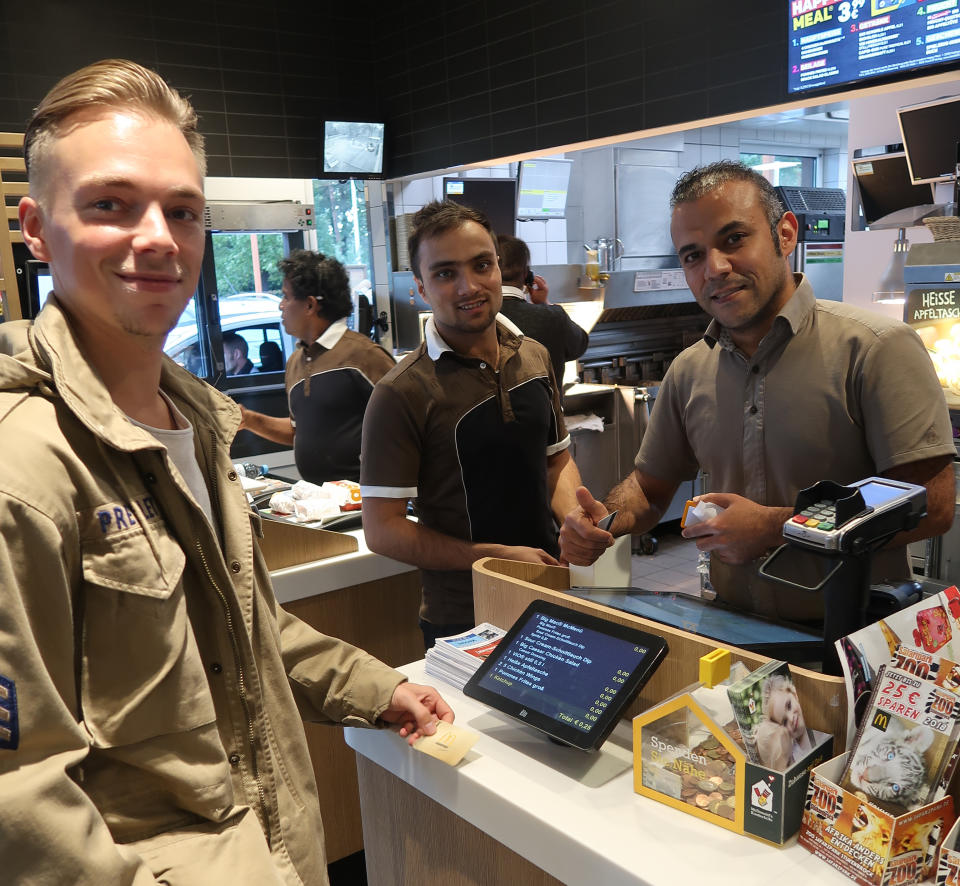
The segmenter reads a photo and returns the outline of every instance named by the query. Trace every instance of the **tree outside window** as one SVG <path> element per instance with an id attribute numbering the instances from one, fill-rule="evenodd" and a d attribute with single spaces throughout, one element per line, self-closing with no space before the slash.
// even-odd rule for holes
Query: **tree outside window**
<path id="1" fill-rule="evenodd" d="M 346 265 L 363 265 L 366 269 L 365 277 L 370 278 L 371 259 L 369 226 L 364 184 L 362 180 L 352 179 L 344 181 L 314 180 L 315 216 L 315 228 L 319 251 L 336 258 Z"/>

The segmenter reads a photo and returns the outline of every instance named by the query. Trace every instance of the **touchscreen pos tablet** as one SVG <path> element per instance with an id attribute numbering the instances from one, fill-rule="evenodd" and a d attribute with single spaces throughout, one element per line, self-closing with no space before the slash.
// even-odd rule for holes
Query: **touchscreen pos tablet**
<path id="1" fill-rule="evenodd" d="M 540 600 L 532 602 L 462 689 L 465 694 L 538 729 L 555 740 L 590 752 L 599 748 L 610 734 L 623 712 L 665 657 L 668 648 L 664 638 Z"/>

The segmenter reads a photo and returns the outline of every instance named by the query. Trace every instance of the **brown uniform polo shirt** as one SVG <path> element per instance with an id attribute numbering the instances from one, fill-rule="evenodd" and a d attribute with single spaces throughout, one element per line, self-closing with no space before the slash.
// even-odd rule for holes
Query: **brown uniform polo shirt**
<path id="1" fill-rule="evenodd" d="M 374 385 L 397 364 L 392 356 L 369 339 L 346 328 L 346 320 L 338 320 L 330 326 L 316 342 L 306 345 L 301 342 L 288 361 L 285 375 L 291 421 L 295 428 L 294 451 L 297 468 L 303 479 L 317 484 L 340 479 L 359 480 L 363 416 Z"/>
<path id="2" fill-rule="evenodd" d="M 497 316 L 502 361 L 499 372 L 479 359 L 461 356 L 452 351 L 437 334 L 431 317 L 424 343 L 381 380 L 370 399 L 364 424 L 361 484 L 364 497 L 413 499 L 418 519 L 428 528 L 464 540 L 536 547 L 558 554 L 557 535 L 551 512 L 547 480 L 547 457 L 569 446 L 557 387 L 552 377 L 549 354 L 539 343 L 527 338 L 506 318 Z M 423 570 L 422 618 L 436 625 L 474 622 L 471 572 Z"/>
<path id="3" fill-rule="evenodd" d="M 847 484 L 905 463 L 955 453 L 948 410 L 932 364 L 919 337 L 906 324 L 851 305 L 816 299 L 807 278 L 797 274 L 797 288 L 751 359 L 742 354 L 716 320 L 710 324 L 702 340 L 688 348 L 673 362 L 660 389 L 636 461 L 637 468 L 673 484 L 696 476 L 698 465 L 706 473 L 708 491 L 738 493 L 764 506 L 792 507 L 800 490 L 824 479 Z M 720 597 L 736 605 L 778 618 L 804 620 L 822 618 L 822 598 L 768 581 L 757 575 L 757 564 L 733 567 L 712 559 L 710 577 Z M 901 548 L 874 554 L 873 580 L 903 580 L 910 577 L 905 551 Z"/>

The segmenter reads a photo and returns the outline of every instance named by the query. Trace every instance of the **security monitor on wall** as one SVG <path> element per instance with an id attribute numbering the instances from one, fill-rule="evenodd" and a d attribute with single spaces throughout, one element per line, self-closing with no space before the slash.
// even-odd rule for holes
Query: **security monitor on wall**
<path id="1" fill-rule="evenodd" d="M 383 172 L 384 140 L 384 124 L 375 122 L 333 121 L 327 120 L 324 125 L 323 160 L 323 174 L 325 178 L 349 179 L 354 178 L 380 178 Z"/>

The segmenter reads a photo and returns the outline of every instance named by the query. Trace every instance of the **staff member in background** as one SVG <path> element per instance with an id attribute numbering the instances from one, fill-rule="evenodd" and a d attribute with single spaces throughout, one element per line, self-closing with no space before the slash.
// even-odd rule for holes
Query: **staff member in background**
<path id="1" fill-rule="evenodd" d="M 290 417 L 273 417 L 241 407 L 241 427 L 274 442 L 293 446 L 297 469 L 303 479 L 313 483 L 344 479 L 356 481 L 360 476 L 360 453 L 363 417 L 375 383 L 397 364 L 389 353 L 366 337 L 348 329 L 346 319 L 353 307 L 346 268 L 336 259 L 306 250 L 297 250 L 277 264 L 284 276 L 280 309 L 283 328 L 300 342 L 285 367 Z"/>
<path id="2" fill-rule="evenodd" d="M 721 598 L 731 604 L 780 619 L 813 621 L 823 619 L 821 595 L 800 593 L 757 575 L 758 560 L 782 541 L 782 526 L 792 515 L 797 492 L 825 478 L 846 484 L 875 474 L 926 486 L 928 514 L 914 531 L 899 534 L 873 558 L 874 580 L 907 580 L 911 575 L 905 549 L 907 543 L 942 533 L 950 527 L 954 509 L 953 436 L 945 400 L 930 359 L 919 337 L 906 324 L 847 304 L 816 300 L 808 278 L 790 273 L 789 258 L 797 243 L 798 222 L 766 179 L 738 162 L 721 161 L 683 175 L 673 190 L 671 235 L 689 286 L 701 307 L 713 318 L 702 340 L 683 351 L 671 366 L 663 382 L 632 473 L 600 504 L 584 489 L 578 490 L 579 506 L 567 516 L 561 534 L 563 557 L 572 564 L 592 563 L 614 538 L 593 524 L 610 510 L 620 510 L 612 528 L 613 534 L 641 533 L 653 528 L 670 503 L 680 481 L 694 478 L 700 466 L 717 492 L 702 497 L 724 508 L 718 516 L 683 530 L 711 555 L 711 582 Z"/>
<path id="3" fill-rule="evenodd" d="M 500 312 L 520 328 L 524 334 L 544 345 L 549 352 L 557 385 L 562 389 L 565 363 L 581 356 L 587 348 L 589 341 L 587 332 L 574 322 L 562 307 L 547 303 L 549 290 L 544 277 L 534 274 L 530 267 L 530 250 L 524 241 L 511 235 L 500 234 L 497 239 L 499 261 L 503 283 L 503 303 Z"/>
<path id="4" fill-rule="evenodd" d="M 50 264 L 55 290 L 34 322 L 22 322 L 30 347 L 0 358 L 0 588 L 0 849 L 3 883 L 87 886 L 204 886 L 327 884 L 324 840 L 315 780 L 301 720 L 358 725 L 392 723 L 411 738 L 453 714 L 434 690 L 404 682 L 402 675 L 352 646 L 315 631 L 278 606 L 228 450 L 240 418 L 236 404 L 164 356 L 163 345 L 195 290 L 204 247 L 203 144 L 192 107 L 156 74 L 131 62 L 109 59 L 63 78 L 40 103 L 24 134 L 30 193 L 19 204 L 20 229 L 33 256 Z"/>
<path id="5" fill-rule="evenodd" d="M 474 626 L 471 564 L 486 555 L 555 565 L 558 549 L 555 523 L 574 505 L 579 473 L 570 456 L 557 386 L 552 377 L 547 351 L 498 313 L 502 298 L 495 239 L 485 214 L 452 202 L 433 202 L 415 213 L 408 249 L 419 293 L 434 311 L 426 324 L 424 342 L 376 385 L 364 422 L 361 479 L 364 530 L 368 546 L 374 551 L 423 569 L 423 592 L 420 624 L 426 644 Z M 407 502 L 413 499 L 419 523 L 406 519 Z"/>
<path id="6" fill-rule="evenodd" d="M 243 375 L 251 373 L 254 368 L 254 363 L 248 359 L 249 346 L 246 340 L 236 332 L 229 331 L 224 333 L 222 338 L 225 364 L 227 375 Z"/>

